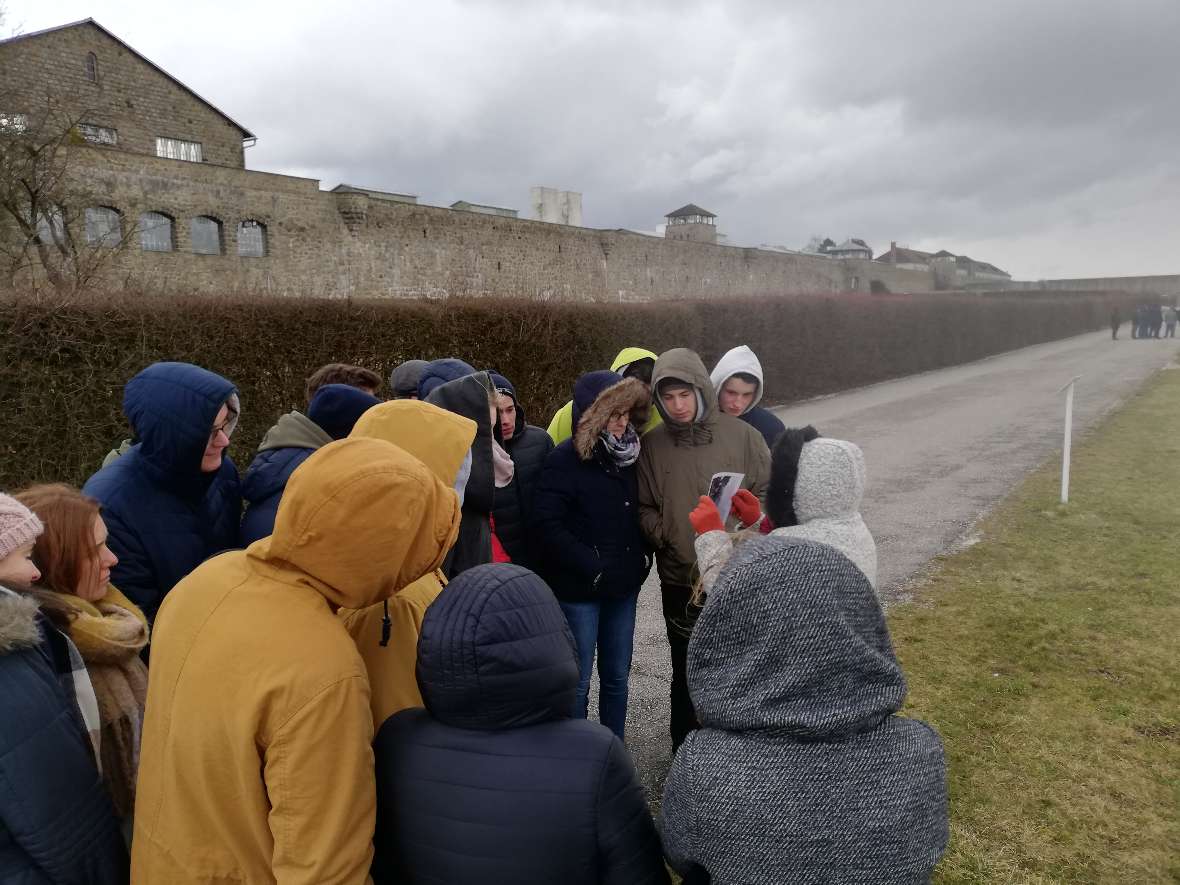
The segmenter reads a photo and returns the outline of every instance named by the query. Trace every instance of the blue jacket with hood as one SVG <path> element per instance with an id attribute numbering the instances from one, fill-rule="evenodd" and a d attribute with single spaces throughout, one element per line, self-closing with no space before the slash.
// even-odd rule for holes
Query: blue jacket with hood
<path id="1" fill-rule="evenodd" d="M 426 612 L 418 645 L 417 674 L 426 708 L 405 709 L 386 720 L 374 743 L 378 795 L 373 883 L 491 883 L 585 885 L 655 885 L 668 882 L 657 837 L 632 761 L 622 743 L 607 728 L 584 719 L 571 719 L 579 673 L 573 639 L 559 605 L 544 582 L 526 569 L 508 564 L 474 566 L 453 580 Z"/>
<path id="2" fill-rule="evenodd" d="M 231 422 L 236 420 L 238 403 L 235 386 L 217 374 L 187 363 L 161 362 L 147 367 L 129 381 L 124 390 L 124 410 L 138 441 L 127 453 L 90 477 L 82 491 L 100 502 L 109 534 L 108 544 L 120 561 L 112 570 L 111 582 L 141 608 L 150 621 L 171 588 L 205 559 L 236 545 L 241 507 L 238 470 L 227 456 L 215 472 L 203 473 L 199 467 L 215 420 L 223 404 L 231 405 Z"/>

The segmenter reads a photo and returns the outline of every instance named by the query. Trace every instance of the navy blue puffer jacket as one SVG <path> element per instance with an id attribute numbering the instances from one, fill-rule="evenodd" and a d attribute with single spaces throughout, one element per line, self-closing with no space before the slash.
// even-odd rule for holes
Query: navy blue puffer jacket
<path id="1" fill-rule="evenodd" d="M 100 502 L 109 532 L 109 545 L 120 561 L 112 571 L 111 581 L 152 619 L 169 590 L 206 558 L 236 545 L 241 508 L 238 470 L 227 456 L 216 473 L 201 473 L 200 465 L 215 419 L 223 404 L 232 402 L 236 414 L 236 389 L 223 377 L 189 363 L 155 362 L 132 378 L 124 388 L 124 411 L 139 440 L 127 453 L 92 475 L 82 490 Z"/>
<path id="2" fill-rule="evenodd" d="M 66 692 L 70 669 L 66 639 L 38 615 L 34 601 L 0 589 L 0 846 L 0 885 L 125 885 L 129 875 L 127 854 L 112 805 L 97 769 L 72 698 Z"/>
<path id="3" fill-rule="evenodd" d="M 427 709 L 409 709 L 387 719 L 375 741 L 378 799 L 374 885 L 425 883 L 513 883 L 517 885 L 664 884 L 667 880 L 658 841 L 630 757 L 620 741 L 599 723 L 570 719 L 579 675 L 572 636 L 552 592 L 536 575 L 516 565 L 480 565 L 456 577 L 426 612 L 418 647 L 417 675 Z"/>

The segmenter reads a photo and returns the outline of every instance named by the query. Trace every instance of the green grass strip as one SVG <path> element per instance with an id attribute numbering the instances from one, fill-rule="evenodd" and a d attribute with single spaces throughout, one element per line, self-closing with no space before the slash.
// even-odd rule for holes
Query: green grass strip
<path id="1" fill-rule="evenodd" d="M 952 842 L 934 880 L 939 883 L 1180 882 L 1180 371 L 1163 371 L 1132 400 L 1074 448 L 1070 504 L 1059 505 L 1060 459 L 1051 459 L 982 522 L 978 544 L 938 560 L 909 601 L 891 609 L 888 621 L 911 688 L 906 714 L 925 719 L 938 728 L 946 744 L 950 774 Z"/>

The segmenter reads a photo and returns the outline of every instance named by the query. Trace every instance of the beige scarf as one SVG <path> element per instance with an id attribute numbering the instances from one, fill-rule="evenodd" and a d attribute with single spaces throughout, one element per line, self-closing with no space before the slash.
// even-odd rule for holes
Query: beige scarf
<path id="1" fill-rule="evenodd" d="M 73 610 L 74 616 L 69 625 L 69 634 L 86 664 L 97 697 L 101 730 L 102 772 L 118 813 L 123 818 L 133 810 L 136 777 L 147 687 L 147 670 L 138 653 L 148 644 L 149 633 L 145 617 L 136 606 L 114 587 L 109 587 L 104 598 L 93 603 L 73 595 L 61 595 Z"/>
<path id="2" fill-rule="evenodd" d="M 494 484 L 496 488 L 503 488 L 511 484 L 514 474 L 514 463 L 510 455 L 497 441 L 493 440 L 492 443 L 494 474 Z"/>

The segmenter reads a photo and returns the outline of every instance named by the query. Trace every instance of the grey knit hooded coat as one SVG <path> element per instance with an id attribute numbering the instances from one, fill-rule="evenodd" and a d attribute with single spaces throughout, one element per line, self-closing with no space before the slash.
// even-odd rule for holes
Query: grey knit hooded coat
<path id="1" fill-rule="evenodd" d="M 769 536 L 744 543 L 723 569 L 696 625 L 688 651 L 688 683 L 702 729 L 691 733 L 678 752 L 666 782 L 660 828 L 669 864 L 682 873 L 706 871 L 712 883 L 776 883 L 914 883 L 927 881 L 948 840 L 948 820 L 945 763 L 940 737 L 927 724 L 895 715 L 907 691 L 877 598 L 863 572 L 835 548 L 803 539 Z"/>

